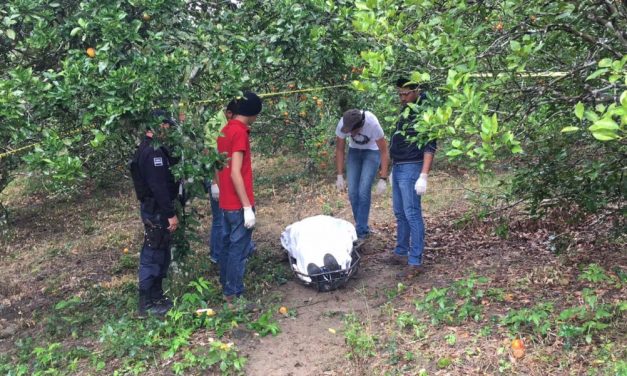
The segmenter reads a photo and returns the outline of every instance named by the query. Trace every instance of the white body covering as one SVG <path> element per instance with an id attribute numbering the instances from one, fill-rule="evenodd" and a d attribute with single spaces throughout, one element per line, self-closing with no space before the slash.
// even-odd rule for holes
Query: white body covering
<path id="1" fill-rule="evenodd" d="M 293 269 L 299 272 L 298 277 L 307 283 L 312 281 L 308 278 L 307 266 L 311 263 L 319 267 L 324 267 L 323 261 L 325 254 L 330 254 L 335 257 L 342 270 L 350 269 L 353 244 L 357 239 L 355 227 L 351 223 L 341 219 L 323 215 L 319 215 L 307 218 L 287 226 L 280 236 L 282 245 L 297 262 L 291 265 Z"/>

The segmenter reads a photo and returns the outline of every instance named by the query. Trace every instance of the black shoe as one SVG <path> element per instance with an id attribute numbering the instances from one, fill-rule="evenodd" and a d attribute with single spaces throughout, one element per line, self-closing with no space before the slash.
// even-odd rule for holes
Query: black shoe
<path id="1" fill-rule="evenodd" d="M 168 297 L 164 295 L 163 286 L 162 288 L 163 282 L 163 278 L 156 278 L 153 283 L 152 288 L 151 286 L 150 292 L 151 300 L 154 307 L 158 305 L 166 307 L 169 309 L 173 307 L 173 303 Z"/>
<path id="2" fill-rule="evenodd" d="M 164 305 L 155 304 L 152 299 L 149 291 L 145 290 L 139 290 L 138 317 L 143 319 L 149 315 L 153 315 L 159 317 L 163 317 L 169 310 L 171 308 Z"/>
<path id="3" fill-rule="evenodd" d="M 154 302 L 151 308 L 149 308 L 148 312 L 153 315 L 161 318 L 165 316 L 169 311 L 172 307 L 173 306 L 162 304 L 154 304 Z"/>
<path id="4" fill-rule="evenodd" d="M 164 296 L 163 295 L 160 299 L 154 300 L 153 301 L 153 305 L 157 306 L 158 305 L 166 307 L 169 309 L 171 309 L 172 308 L 174 304 L 173 303 L 168 297 Z"/>
<path id="5" fill-rule="evenodd" d="M 341 268 L 334 256 L 330 254 L 325 254 L 323 260 L 323 262 L 326 268 L 330 271 L 337 271 L 341 269 Z"/>
<path id="6" fill-rule="evenodd" d="M 322 273 L 322 270 L 314 264 L 313 263 L 309 263 L 307 267 L 307 272 L 309 276 L 311 276 L 318 275 Z"/>

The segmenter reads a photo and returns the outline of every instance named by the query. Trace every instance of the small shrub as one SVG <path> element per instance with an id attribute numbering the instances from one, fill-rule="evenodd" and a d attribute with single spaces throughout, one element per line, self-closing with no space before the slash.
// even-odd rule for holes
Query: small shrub
<path id="1" fill-rule="evenodd" d="M 376 344 L 375 336 L 371 334 L 369 328 L 358 320 L 355 314 L 349 314 L 344 317 L 345 333 L 345 340 L 350 349 L 348 354 L 348 358 L 359 362 L 376 355 L 375 348 L 376 350 Z"/>

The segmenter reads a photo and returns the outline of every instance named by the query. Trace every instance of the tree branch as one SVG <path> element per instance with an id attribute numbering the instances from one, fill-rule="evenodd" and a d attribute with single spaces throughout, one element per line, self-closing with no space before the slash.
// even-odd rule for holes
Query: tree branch
<path id="1" fill-rule="evenodd" d="M 549 25 L 546 29 L 547 31 L 551 29 L 561 30 L 577 36 L 586 41 L 594 45 L 597 45 L 610 52 L 617 58 L 621 59 L 623 55 L 602 41 L 588 34 L 582 32 L 573 28 L 572 26 L 564 24 L 558 24 L 554 25 Z"/>

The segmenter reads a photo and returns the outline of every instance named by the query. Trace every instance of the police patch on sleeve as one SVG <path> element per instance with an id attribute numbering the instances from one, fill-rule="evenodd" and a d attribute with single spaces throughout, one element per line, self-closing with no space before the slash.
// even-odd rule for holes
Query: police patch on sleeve
<path id="1" fill-rule="evenodd" d="M 153 158 L 153 163 L 155 167 L 159 167 L 163 166 L 163 161 L 162 157 L 157 157 Z"/>

